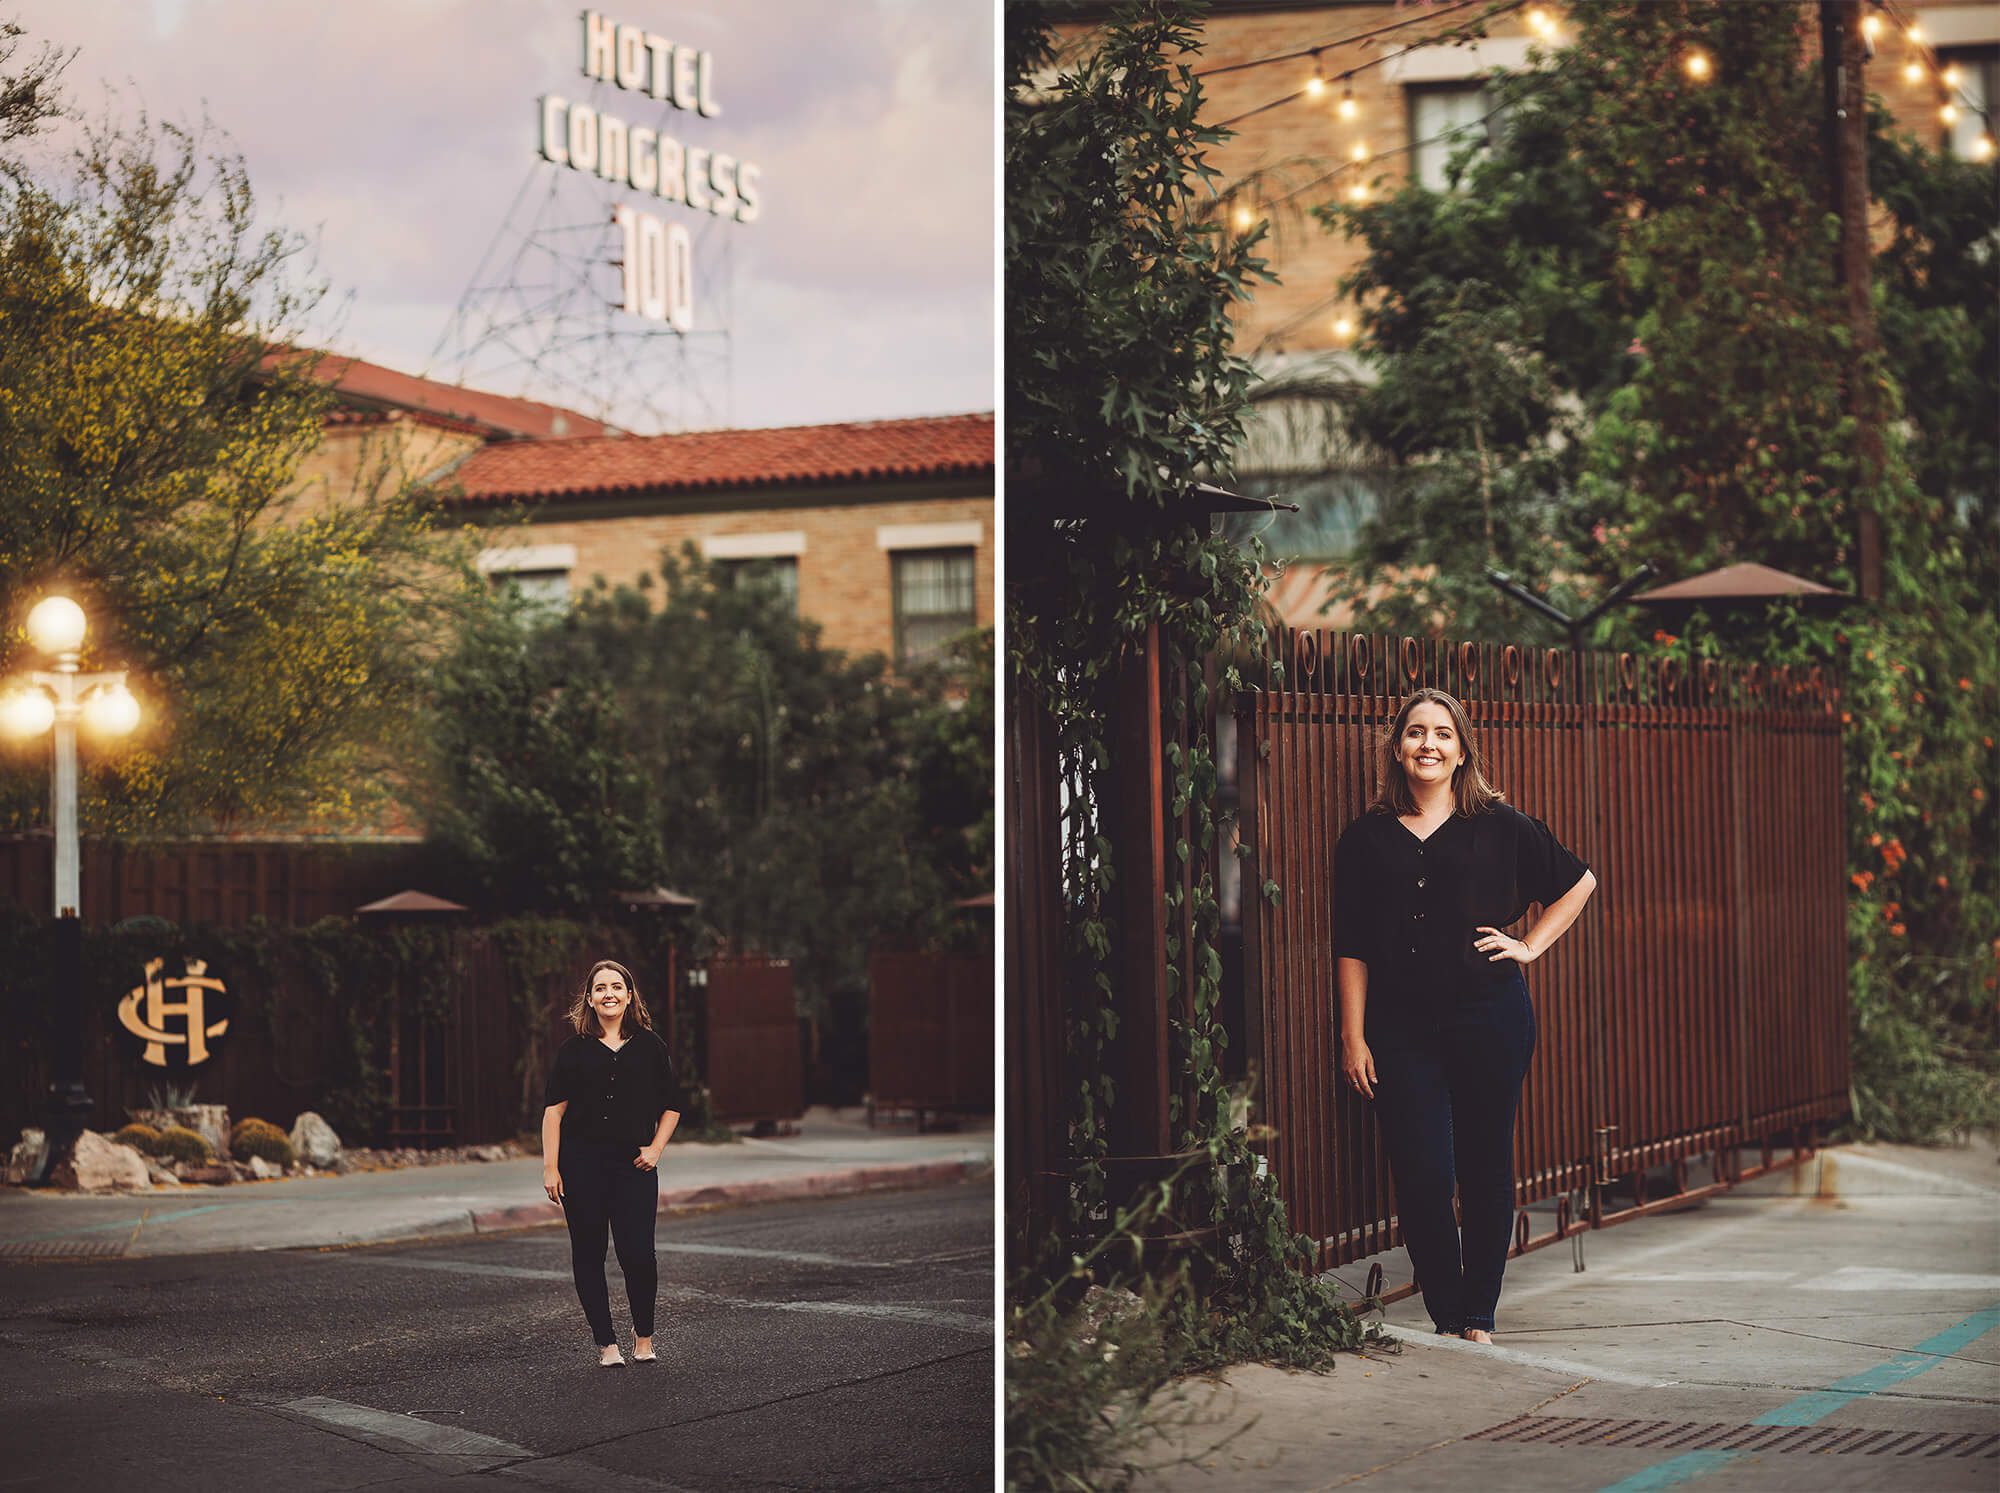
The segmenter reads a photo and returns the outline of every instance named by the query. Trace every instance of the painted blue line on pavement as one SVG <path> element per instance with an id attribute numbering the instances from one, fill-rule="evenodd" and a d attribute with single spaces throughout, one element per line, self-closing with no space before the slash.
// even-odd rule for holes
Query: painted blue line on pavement
<path id="1" fill-rule="evenodd" d="M 1754 1419 L 1751 1425 L 1799 1427 L 1812 1425 L 1846 1405 L 1900 1384 L 1942 1364 L 2000 1325 L 2000 1304 L 1977 1313 L 1884 1363 L 1806 1394 Z M 1681 1454 L 1604 1487 L 1599 1493 L 1654 1493 L 1694 1481 L 1750 1453 L 1727 1450 L 1705 1450 Z"/>
<path id="2" fill-rule="evenodd" d="M 80 1225 L 55 1232 L 21 1236 L 11 1236 L 0 1240 L 4 1244 L 39 1242 L 69 1238 L 79 1234 L 111 1230 L 130 1230 L 142 1222 L 137 1217 L 99 1223 Z M 146 1226 L 216 1210 L 229 1205 L 216 1203 L 146 1217 L 143 1221 Z"/>

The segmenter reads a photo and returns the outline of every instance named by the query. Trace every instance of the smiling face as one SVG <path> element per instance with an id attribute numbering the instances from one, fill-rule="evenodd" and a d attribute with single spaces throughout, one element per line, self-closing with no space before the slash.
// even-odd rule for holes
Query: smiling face
<path id="1" fill-rule="evenodd" d="M 630 1003 L 631 995 L 623 975 L 616 968 L 604 967 L 595 971 L 591 976 L 589 1000 L 603 1027 L 608 1030 L 621 1021 Z"/>
<path id="2" fill-rule="evenodd" d="M 1406 775 L 1413 792 L 1440 782 L 1449 783 L 1464 758 L 1465 748 L 1450 711 L 1441 704 L 1426 699 L 1411 708 L 1395 747 L 1396 756 Z"/>

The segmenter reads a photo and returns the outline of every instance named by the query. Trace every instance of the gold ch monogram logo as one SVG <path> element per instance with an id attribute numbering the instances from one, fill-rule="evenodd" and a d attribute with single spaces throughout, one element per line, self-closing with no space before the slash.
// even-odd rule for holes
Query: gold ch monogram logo
<path id="1" fill-rule="evenodd" d="M 187 959 L 183 978 L 161 980 L 164 960 L 152 959 L 145 966 L 145 983 L 126 994 L 118 1006 L 118 1019 L 131 1032 L 147 1042 L 142 1061 L 158 1066 L 166 1066 L 165 1044 L 187 1044 L 187 1065 L 199 1065 L 210 1057 L 206 1039 L 222 1035 L 228 1027 L 227 1018 L 208 1025 L 204 1015 L 205 991 L 225 992 L 222 981 L 206 976 L 206 961 Z M 186 1017 L 186 1034 L 165 1029 L 164 1020 L 168 1017 Z M 185 999 L 171 1002 L 166 999 L 167 990 L 184 991 Z"/>

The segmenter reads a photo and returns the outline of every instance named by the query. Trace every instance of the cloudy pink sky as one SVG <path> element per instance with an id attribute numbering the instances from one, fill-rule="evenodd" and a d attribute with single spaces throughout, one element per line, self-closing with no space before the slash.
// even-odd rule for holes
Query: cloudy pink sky
<path id="1" fill-rule="evenodd" d="M 676 424 L 776 425 L 993 409 L 995 71 L 991 7 L 958 0 L 613 0 L 602 13 L 714 53 L 719 117 L 673 116 L 684 142 L 732 152 L 762 167 L 763 216 L 754 224 L 713 223 L 697 231 L 698 276 L 717 273 L 721 235 L 728 234 L 729 378 L 723 391 L 713 338 L 687 364 L 704 380 L 703 404 L 721 414 Z M 33 0 L 8 10 L 39 41 L 78 50 L 64 80 L 71 106 L 87 116 L 108 106 L 194 124 L 205 114 L 242 151 L 268 219 L 311 236 L 330 295 L 307 334 L 324 345 L 407 371 L 422 372 L 516 195 L 561 172 L 566 202 L 607 217 L 614 203 L 645 199 L 537 161 L 536 99 L 546 91 L 591 100 L 580 66 L 581 5 L 547 0 Z M 472 381 L 502 392 L 582 404 L 521 371 Z M 656 123 L 660 104 L 610 91 L 600 102 L 636 123 Z"/>

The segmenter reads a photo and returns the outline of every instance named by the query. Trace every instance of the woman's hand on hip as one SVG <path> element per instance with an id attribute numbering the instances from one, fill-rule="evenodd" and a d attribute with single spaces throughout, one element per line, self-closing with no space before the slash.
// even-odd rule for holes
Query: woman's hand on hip
<path id="1" fill-rule="evenodd" d="M 544 1189 L 551 1201 L 561 1205 L 563 1201 L 562 1182 L 558 1168 L 545 1165 L 543 1177 Z"/>
<path id="2" fill-rule="evenodd" d="M 1482 926 L 1475 930 L 1484 936 L 1475 941 L 1475 948 L 1487 953 L 1489 963 L 1505 959 L 1511 959 L 1523 964 L 1533 963 L 1538 957 L 1538 951 L 1531 948 L 1522 940 L 1515 939 L 1492 927 Z"/>
<path id="3" fill-rule="evenodd" d="M 1371 1052 L 1365 1041 L 1356 1040 L 1342 1045 L 1342 1072 L 1352 1086 L 1365 1098 L 1372 1100 L 1376 1074 Z"/>
<path id="4" fill-rule="evenodd" d="M 664 1147 L 661 1145 L 654 1144 L 641 1147 L 633 1163 L 636 1168 L 645 1171 L 651 1171 L 656 1169 Z"/>

